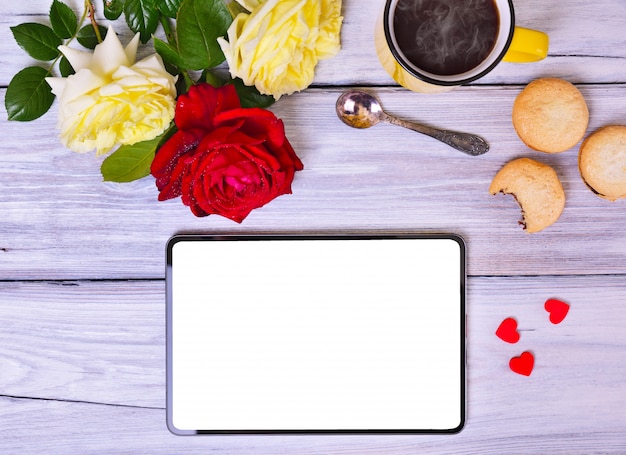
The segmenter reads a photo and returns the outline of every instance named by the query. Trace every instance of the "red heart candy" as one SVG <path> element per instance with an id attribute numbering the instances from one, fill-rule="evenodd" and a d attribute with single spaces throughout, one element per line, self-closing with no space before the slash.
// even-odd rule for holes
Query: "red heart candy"
<path id="1" fill-rule="evenodd" d="M 519 357 L 514 357 L 510 359 L 509 366 L 512 371 L 521 375 L 529 376 L 532 372 L 534 365 L 534 357 L 532 353 L 528 351 L 524 351 Z"/>
<path id="2" fill-rule="evenodd" d="M 544 307 L 546 311 L 550 314 L 548 319 L 554 324 L 558 324 L 563 321 L 567 314 L 569 310 L 569 304 L 557 299 L 548 299 L 545 303 Z"/>
<path id="3" fill-rule="evenodd" d="M 511 343 L 515 343 L 520 340 L 520 335 L 517 331 L 517 321 L 510 317 L 503 320 L 499 326 L 495 333 L 501 339 L 506 342 Z"/>

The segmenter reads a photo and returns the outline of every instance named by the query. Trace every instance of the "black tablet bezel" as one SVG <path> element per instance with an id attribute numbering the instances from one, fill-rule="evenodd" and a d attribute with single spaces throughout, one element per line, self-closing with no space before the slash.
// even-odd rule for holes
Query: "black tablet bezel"
<path id="1" fill-rule="evenodd" d="M 292 235 L 288 234 L 282 235 L 246 235 L 238 234 L 228 235 L 178 234 L 169 239 L 166 246 L 166 403 L 167 425 L 169 431 L 176 435 L 243 434 L 456 434 L 464 428 L 466 419 L 466 394 L 467 390 L 466 357 L 466 284 L 467 280 L 466 269 L 466 247 L 464 239 L 460 236 L 455 234 L 430 233 L 420 234 L 362 234 L 328 234 L 318 235 L 312 234 Z M 172 371 L 172 281 L 173 253 L 174 245 L 180 242 L 233 241 L 281 241 L 304 240 L 374 240 L 377 239 L 446 239 L 455 241 L 460 247 L 460 262 L 459 266 L 460 280 L 460 344 L 459 348 L 460 354 L 461 389 L 460 394 L 460 422 L 457 427 L 448 429 L 431 429 L 425 428 L 407 429 L 321 429 L 303 430 L 299 429 L 219 430 L 183 430 L 176 428 L 173 422 Z"/>

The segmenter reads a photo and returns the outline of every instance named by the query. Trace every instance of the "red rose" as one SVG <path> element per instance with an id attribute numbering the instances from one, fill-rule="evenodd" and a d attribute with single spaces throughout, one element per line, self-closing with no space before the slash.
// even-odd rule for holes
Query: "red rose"
<path id="1" fill-rule="evenodd" d="M 302 170 L 303 166 L 285 135 L 283 122 L 270 111 L 259 108 L 242 108 L 234 86 L 230 85 L 216 88 L 208 84 L 200 84 L 191 87 L 188 93 L 178 97 L 175 115 L 175 121 L 178 131 L 159 149 L 151 166 L 151 172 L 155 179 L 161 201 L 181 196 L 182 201 L 197 217 L 216 213 L 240 223 L 254 209 L 260 207 L 282 194 L 289 194 L 295 171 Z"/>

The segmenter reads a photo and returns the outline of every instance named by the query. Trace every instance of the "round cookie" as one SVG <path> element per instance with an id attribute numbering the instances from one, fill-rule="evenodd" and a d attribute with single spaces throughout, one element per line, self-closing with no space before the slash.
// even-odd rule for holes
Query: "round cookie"
<path id="1" fill-rule="evenodd" d="M 587 137 L 580 147 L 579 158 L 579 170 L 583 180 L 591 190 L 599 196 L 612 201 L 626 197 L 626 126 L 613 125 L 602 128 Z"/>
<path id="2" fill-rule="evenodd" d="M 577 144 L 583 137 L 588 126 L 589 116 L 587 105 L 580 91 L 570 82 L 557 78 L 542 78 L 534 81 L 527 85 L 517 97 L 513 106 L 512 119 L 514 127 L 519 137 L 526 145 L 535 150 L 550 153 L 557 153 L 565 151 Z"/>
<path id="3" fill-rule="evenodd" d="M 520 222 L 528 233 L 538 232 L 551 225 L 560 217 L 565 205 L 565 194 L 559 179 L 553 168 L 547 165 L 528 158 L 519 158 L 508 163 L 500 169 L 493 179 L 489 189 L 490 193 L 494 195 L 500 192 L 513 195 L 522 209 L 522 218 Z"/>

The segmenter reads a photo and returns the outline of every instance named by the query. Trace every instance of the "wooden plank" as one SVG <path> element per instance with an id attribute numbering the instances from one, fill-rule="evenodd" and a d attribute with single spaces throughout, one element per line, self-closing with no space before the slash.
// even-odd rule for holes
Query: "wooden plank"
<path id="1" fill-rule="evenodd" d="M 474 275 L 626 273 L 626 220 L 625 199 L 612 203 L 595 196 L 582 182 L 577 167 L 577 146 L 561 154 L 549 155 L 529 150 L 517 137 L 510 120 L 512 104 L 521 88 L 467 87 L 437 97 L 392 88 L 375 90 L 388 111 L 402 117 L 482 135 L 491 143 L 491 151 L 480 157 L 469 157 L 427 137 L 388 124 L 366 130 L 349 129 L 335 117 L 334 106 L 340 90 L 312 89 L 280 100 L 272 109 L 284 120 L 287 134 L 306 167 L 296 175 L 292 195 L 285 195 L 253 213 L 240 225 L 217 216 L 197 220 L 178 200 L 159 203 L 152 176 L 129 184 L 103 183 L 99 171 L 100 159 L 91 154 L 81 155 L 68 151 L 58 142 L 54 114 L 29 123 L 3 123 L 4 140 L 12 147 L 0 156 L 0 257 L 0 277 L 7 279 L 152 278 L 164 277 L 164 244 L 171 235 L 180 232 L 228 233 L 245 232 L 447 231 L 464 235 L 469 246 L 469 273 Z M 489 182 L 503 164 L 523 155 L 554 165 L 567 193 L 567 205 L 559 222 L 542 232 L 529 235 L 517 224 L 522 212 L 511 196 L 491 196 L 488 192 Z M 625 123 L 626 86 L 580 86 L 592 112 L 588 133 L 609 123 Z"/>
<path id="2" fill-rule="evenodd" d="M 539 76 L 559 76 L 579 84 L 592 112 L 588 133 L 608 123 L 625 123 L 626 94 L 623 4 L 614 0 L 551 2 L 532 0 L 516 3 L 518 24 L 548 31 L 552 43 L 549 58 L 533 65 L 503 64 L 479 83 L 439 96 L 418 95 L 398 88 L 378 63 L 372 44 L 374 22 L 382 0 L 345 0 L 342 51 L 336 58 L 319 63 L 314 89 L 281 100 L 272 108 L 285 122 L 287 133 L 307 168 L 296 176 L 293 195 L 283 197 L 256 211 L 241 225 L 216 217 L 196 219 L 177 201 L 158 204 L 152 178 L 124 185 L 101 183 L 98 158 L 66 151 L 57 141 L 55 112 L 29 125 L 7 122 L 3 103 L 0 113 L 3 142 L 0 164 L 0 431 L 3 453 L 207 453 L 391 454 L 618 453 L 626 452 L 626 368 L 623 363 L 626 287 L 626 200 L 610 203 L 594 196 L 583 185 L 577 171 L 577 148 L 553 157 L 533 152 L 521 144 L 510 124 L 510 106 L 522 85 Z M 468 424 L 457 436 L 234 437 L 184 438 L 171 436 L 165 428 L 164 313 L 164 243 L 174 233 L 346 232 L 351 231 L 453 231 L 467 238 L 469 259 Z M 506 161 L 525 155 L 554 165 L 568 194 L 565 212 L 557 224 L 538 235 L 527 235 L 515 224 L 521 213 L 511 197 L 487 195 L 489 180 Z M 368 131 L 349 130 L 334 117 L 334 103 L 343 85 L 375 86 L 387 110 L 403 117 L 482 134 L 493 144 L 491 153 L 472 160 L 415 133 L 384 125 Z M 14 72 L 34 62 L 15 43 L 8 27 L 27 21 L 45 22 L 50 0 L 20 2 L 0 12 L 0 87 L 6 87 Z M 508 370 L 508 360 L 527 348 L 536 354 L 536 367 L 531 378 L 518 376 Z M 541 307 L 548 297 L 562 298 L 573 306 L 565 322 L 554 327 Z M 493 334 L 501 319 L 516 316 L 523 337 L 517 345 L 507 345 Z M 78 11 L 83 0 L 64 0 Z M 123 42 L 131 35 L 121 26 Z"/>
<path id="3" fill-rule="evenodd" d="M 164 336 L 163 283 L 158 281 L 47 283 L 0 283 L 0 365 L 0 435 L 5 453 L 53 453 L 66 451 L 68 446 L 79 453 L 205 453 L 207 449 L 220 454 L 261 453 L 293 453 L 374 454 L 383 452 L 393 455 L 420 453 L 453 454 L 470 453 L 493 454 L 508 453 L 547 454 L 623 453 L 626 442 L 626 368 L 624 361 L 626 312 L 622 311 L 626 295 L 625 276 L 592 276 L 584 277 L 471 277 L 468 287 L 468 416 L 466 429 L 456 436 L 366 436 L 174 437 L 166 431 L 164 405 Z M 528 349 L 536 356 L 536 367 L 529 378 L 508 371 L 508 359 Z M 572 305 L 569 314 L 559 326 L 551 324 L 543 307 L 546 298 L 560 298 Z M 504 317 L 516 317 L 522 338 L 515 346 L 503 342 L 493 334 Z"/>
<path id="4" fill-rule="evenodd" d="M 589 425 L 562 428 L 561 422 L 542 420 L 546 425 L 540 430 L 528 426 L 529 422 L 514 407 L 516 398 L 512 396 L 507 408 L 510 415 L 492 415 L 489 421 L 478 421 L 458 435 L 431 436 L 427 435 L 403 436 L 396 435 L 376 436 L 321 436 L 317 435 L 287 436 L 200 436 L 182 437 L 169 434 L 164 427 L 165 415 L 164 410 L 101 406 L 91 404 L 8 399 L 0 397 L 0 430 L 4 452 L 25 455 L 47 453 L 65 453 L 69 450 L 86 455 L 149 453 L 153 455 L 170 455 L 175 452 L 190 455 L 211 453 L 220 455 L 265 454 L 269 455 L 279 453 L 309 455 L 323 454 L 334 455 L 376 455 L 382 453 L 393 455 L 433 454 L 438 455 L 463 455 L 469 453 L 479 453 L 483 455 L 499 455 L 503 453 L 586 455 L 590 453 L 624 454 L 624 434 L 614 425 L 607 429 L 595 425 L 596 414 L 584 417 Z M 556 416 L 566 421 L 570 416 Z"/>
<path id="5" fill-rule="evenodd" d="M 0 374 L 0 394 L 12 396 L 27 396 L 48 399 L 94 402 L 102 404 L 161 408 L 165 399 L 165 336 L 164 281 L 149 282 L 76 282 L 0 283 L 0 325 L 2 329 L 0 355 L 2 370 Z"/>
<path id="6" fill-rule="evenodd" d="M 543 29 L 550 37 L 549 57 L 543 62 L 529 65 L 503 64 L 487 77 L 481 80 L 479 84 L 524 84 L 537 77 L 545 75 L 564 77 L 578 83 L 626 82 L 623 69 L 626 56 L 626 49 L 623 45 L 623 31 L 626 27 L 626 17 L 623 13 L 623 5 L 617 6 L 616 0 L 600 0 L 592 3 L 581 0 L 569 0 L 565 2 L 548 2 L 541 0 L 528 0 L 515 3 L 517 23 L 525 27 Z M 359 85 L 363 84 L 384 85 L 395 84 L 379 64 L 373 42 L 375 20 L 384 2 L 377 0 L 343 0 L 344 25 L 342 32 L 342 50 L 335 58 L 320 62 L 315 83 L 325 85 Z M 37 22 L 46 23 L 50 0 L 38 0 L 14 4 L 10 11 L 2 11 L 0 18 L 0 86 L 6 86 L 14 74 L 22 68 L 35 62 L 20 49 L 13 39 L 9 27 L 24 22 Z M 117 30 L 122 36 L 122 42 L 130 40 L 130 33 L 122 20 L 117 20 Z M 68 0 L 76 11 L 82 11 L 83 2 L 79 0 Z M 149 53 L 149 47 L 141 50 L 140 55 Z"/>

